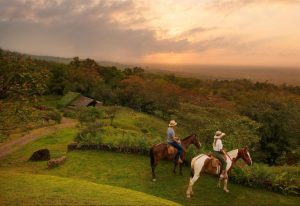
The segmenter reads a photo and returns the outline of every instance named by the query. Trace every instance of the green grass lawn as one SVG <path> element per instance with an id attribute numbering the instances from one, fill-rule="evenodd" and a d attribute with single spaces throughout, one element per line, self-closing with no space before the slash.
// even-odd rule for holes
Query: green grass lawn
<path id="1" fill-rule="evenodd" d="M 0 189 L 1 193 L 0 200 L 0 205 L 81 205 L 118 205 L 123 202 L 127 205 L 152 205 L 180 205 L 174 202 L 140 192 L 113 186 L 98 184 L 87 181 L 70 178 L 64 178 L 47 175 L 27 174 L 13 173 L 7 174 L 0 172 L 1 179 L 0 180 Z"/>
<path id="2" fill-rule="evenodd" d="M 158 182 L 152 182 L 149 161 L 148 157 L 130 154 L 124 154 L 107 152 L 87 151 L 75 151 L 66 153 L 66 145 L 73 140 L 76 130 L 72 129 L 65 129 L 40 139 L 28 145 L 4 159 L 0 163 L 0 202 L 7 204 L 16 205 L 24 203 L 33 204 L 70 204 L 74 203 L 83 204 L 134 204 L 130 197 L 137 197 L 138 201 L 142 201 L 146 204 L 151 204 L 153 196 L 160 197 L 155 200 L 159 204 L 172 204 L 172 202 L 165 202 L 164 199 L 186 205 L 293 205 L 297 205 L 300 200 L 300 196 L 286 196 L 262 190 L 253 189 L 231 183 L 229 183 L 230 194 L 227 194 L 216 188 L 217 179 L 209 176 L 200 177 L 194 188 L 195 196 L 190 200 L 186 199 L 185 192 L 187 188 L 189 177 L 189 168 L 185 167 L 183 171 L 183 176 L 172 174 L 172 163 L 168 162 L 161 162 L 157 169 Z M 56 157 L 67 154 L 67 161 L 60 167 L 49 170 L 46 166 L 46 162 L 28 162 L 27 160 L 34 151 L 43 148 L 48 148 L 52 156 Z M 117 198 L 112 198 L 109 186 L 113 186 Z M 128 198 L 121 195 L 128 192 Z M 107 202 L 102 202 L 103 198 L 107 198 Z M 124 190 L 120 188 L 125 188 L 131 190 Z M 134 191 L 142 192 L 136 194 Z"/>

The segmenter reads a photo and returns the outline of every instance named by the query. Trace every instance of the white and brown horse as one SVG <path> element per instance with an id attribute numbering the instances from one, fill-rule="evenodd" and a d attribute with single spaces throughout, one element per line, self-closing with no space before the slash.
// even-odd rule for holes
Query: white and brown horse
<path id="1" fill-rule="evenodd" d="M 221 168 L 220 162 L 213 157 L 209 154 L 200 154 L 192 159 L 191 164 L 191 176 L 186 194 L 189 199 L 193 193 L 192 187 L 200 176 L 201 174 L 205 173 L 210 174 L 215 176 L 219 176 L 220 174 Z M 251 165 L 252 161 L 251 157 L 247 148 L 239 148 L 241 149 L 236 149 L 228 152 L 227 155 L 227 161 L 226 159 L 227 164 L 226 168 L 227 174 L 231 169 L 238 159 L 241 158 L 249 165 Z M 221 188 L 221 184 L 222 180 L 224 183 L 223 190 L 226 192 L 230 192 L 227 188 L 227 186 L 228 178 L 222 178 L 220 175 L 217 187 Z"/>

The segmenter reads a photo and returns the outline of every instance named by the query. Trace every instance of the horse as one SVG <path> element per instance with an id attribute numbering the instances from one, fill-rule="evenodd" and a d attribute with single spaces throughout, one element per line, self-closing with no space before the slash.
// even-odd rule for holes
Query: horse
<path id="1" fill-rule="evenodd" d="M 216 159 L 216 158 L 209 154 L 200 154 L 192 159 L 191 164 L 191 177 L 190 179 L 188 188 L 186 192 L 187 198 L 189 198 L 193 195 L 193 191 L 192 188 L 195 183 L 200 176 L 200 174 L 207 173 L 216 176 L 220 175 L 221 165 L 220 161 Z M 246 148 L 242 148 L 233 150 L 228 152 L 227 155 L 227 165 L 226 169 L 227 173 L 231 170 L 232 166 L 236 163 L 239 158 L 242 158 L 248 165 L 252 165 L 252 160 L 248 150 L 247 147 Z M 219 181 L 217 185 L 218 188 L 221 188 L 221 181 L 223 180 L 224 184 L 223 189 L 226 192 L 230 192 L 227 188 L 228 178 L 223 178 L 225 177 L 220 176 Z M 217 163 L 217 166 L 212 164 Z"/>
<path id="2" fill-rule="evenodd" d="M 171 160 L 175 160 L 175 157 L 177 153 L 177 149 L 172 146 L 167 144 L 168 143 L 161 143 L 155 145 L 150 148 L 150 160 L 152 171 L 152 181 L 156 181 L 155 169 L 161 159 L 165 158 Z M 183 148 L 183 152 L 181 158 L 183 161 L 186 154 L 186 152 L 188 148 L 191 144 L 194 144 L 197 148 L 198 150 L 201 146 L 200 142 L 197 138 L 197 134 L 192 134 L 185 138 L 181 141 L 181 145 Z M 176 173 L 176 169 L 177 165 L 178 164 L 180 169 L 180 174 L 182 175 L 182 162 L 181 164 L 174 162 L 174 166 L 173 173 Z"/>

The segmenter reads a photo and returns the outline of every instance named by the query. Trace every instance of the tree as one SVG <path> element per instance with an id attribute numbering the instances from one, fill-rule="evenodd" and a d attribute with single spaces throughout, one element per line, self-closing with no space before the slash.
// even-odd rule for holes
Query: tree
<path id="1" fill-rule="evenodd" d="M 98 109 L 94 107 L 83 107 L 79 109 L 78 119 L 81 125 L 82 127 L 82 125 L 87 123 L 91 123 L 95 122 L 95 121 L 103 116 L 103 112 Z"/>
<path id="2" fill-rule="evenodd" d="M 259 131 L 261 136 L 260 147 L 260 151 L 264 160 L 271 165 L 277 164 L 277 162 L 284 153 L 289 153 L 293 150 L 296 149 L 299 144 L 300 130 L 300 108 L 295 104 L 289 98 L 285 98 L 275 93 L 259 92 L 254 92 L 256 93 L 251 93 L 240 100 L 239 107 L 240 113 L 249 117 L 254 120 L 263 124 Z"/>

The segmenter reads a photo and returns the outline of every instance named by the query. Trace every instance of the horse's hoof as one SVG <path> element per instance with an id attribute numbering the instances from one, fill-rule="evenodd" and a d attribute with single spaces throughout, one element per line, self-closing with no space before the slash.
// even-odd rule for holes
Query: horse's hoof
<path id="1" fill-rule="evenodd" d="M 229 193 L 229 190 L 227 189 L 223 189 L 224 192 Z"/>
<path id="2" fill-rule="evenodd" d="M 191 198 L 191 195 L 187 195 L 187 198 Z"/>
<path id="3" fill-rule="evenodd" d="M 151 180 L 154 182 L 156 182 L 156 179 L 154 178 Z"/>

